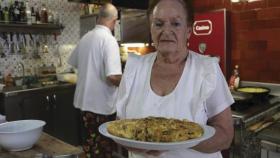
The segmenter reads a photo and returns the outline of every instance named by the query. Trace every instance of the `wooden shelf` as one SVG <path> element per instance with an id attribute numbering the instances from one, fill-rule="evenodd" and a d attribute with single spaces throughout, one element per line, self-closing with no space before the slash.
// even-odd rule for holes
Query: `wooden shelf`
<path id="1" fill-rule="evenodd" d="M 64 28 L 62 25 L 54 24 L 35 24 L 29 25 L 25 23 L 0 23 L 0 32 L 8 32 L 23 33 L 40 34 L 60 34 Z"/>
<path id="2" fill-rule="evenodd" d="M 97 17 L 99 15 L 97 14 L 90 14 L 86 15 L 80 15 L 80 19 L 83 19 L 93 17 Z"/>
<path id="3" fill-rule="evenodd" d="M 101 5 L 107 3 L 112 3 L 112 0 L 68 0 L 68 2 L 74 2 L 88 4 L 97 4 Z"/>

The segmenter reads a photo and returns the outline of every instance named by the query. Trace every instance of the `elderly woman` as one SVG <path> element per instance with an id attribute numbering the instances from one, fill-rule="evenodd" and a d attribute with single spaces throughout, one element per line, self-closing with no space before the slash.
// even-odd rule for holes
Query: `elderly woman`
<path id="1" fill-rule="evenodd" d="M 220 151 L 229 147 L 233 137 L 233 127 L 230 106 L 233 102 L 229 89 L 216 59 L 197 54 L 187 48 L 187 43 L 191 33 L 193 20 L 193 14 L 192 5 L 190 0 L 158 0 L 156 1 L 150 1 L 149 15 L 151 26 L 152 39 L 155 45 L 157 51 L 143 56 L 130 55 L 128 59 L 123 77 L 120 86 L 118 98 L 116 102 L 117 110 L 117 114 L 120 119 L 127 118 L 141 118 L 151 116 L 157 116 L 170 118 L 185 119 L 202 124 L 210 125 L 216 129 L 214 136 L 202 142 L 191 149 L 184 149 L 172 150 L 161 152 L 130 149 L 130 158 L 158 157 L 161 158 L 222 158 Z"/>

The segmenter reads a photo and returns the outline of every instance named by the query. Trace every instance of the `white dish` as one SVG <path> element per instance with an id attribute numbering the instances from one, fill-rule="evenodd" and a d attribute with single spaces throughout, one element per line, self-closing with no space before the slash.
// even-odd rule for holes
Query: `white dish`
<path id="1" fill-rule="evenodd" d="M 192 147 L 205 140 L 211 137 L 215 134 L 215 130 L 213 127 L 206 125 L 201 125 L 204 131 L 204 133 L 202 137 L 179 142 L 163 143 L 149 142 L 139 141 L 123 138 L 112 135 L 107 131 L 107 124 L 110 122 L 106 122 L 99 126 L 99 132 L 103 135 L 115 141 L 115 142 L 124 146 L 141 149 L 152 150 L 169 150 L 180 149 L 184 149 Z"/>

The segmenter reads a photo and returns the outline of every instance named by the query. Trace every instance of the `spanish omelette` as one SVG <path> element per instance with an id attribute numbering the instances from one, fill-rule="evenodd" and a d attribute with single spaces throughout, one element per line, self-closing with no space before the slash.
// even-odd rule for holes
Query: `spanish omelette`
<path id="1" fill-rule="evenodd" d="M 174 142 L 183 141 L 187 140 L 201 137 L 203 134 L 203 128 L 197 123 L 184 120 L 180 120 L 171 118 L 157 117 L 147 117 L 140 119 L 126 119 L 113 121 L 109 123 L 107 127 L 107 131 L 111 134 L 120 137 L 135 140 L 150 142 Z"/>

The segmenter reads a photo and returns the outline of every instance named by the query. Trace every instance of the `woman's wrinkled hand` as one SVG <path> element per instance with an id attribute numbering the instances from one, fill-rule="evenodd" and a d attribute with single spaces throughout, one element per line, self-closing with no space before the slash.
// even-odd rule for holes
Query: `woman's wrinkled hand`
<path id="1" fill-rule="evenodd" d="M 124 146 L 127 150 L 133 152 L 141 154 L 145 154 L 154 156 L 158 156 L 164 153 L 165 152 L 167 151 L 157 150 L 148 150 L 136 148 L 132 148 L 130 147 Z"/>

